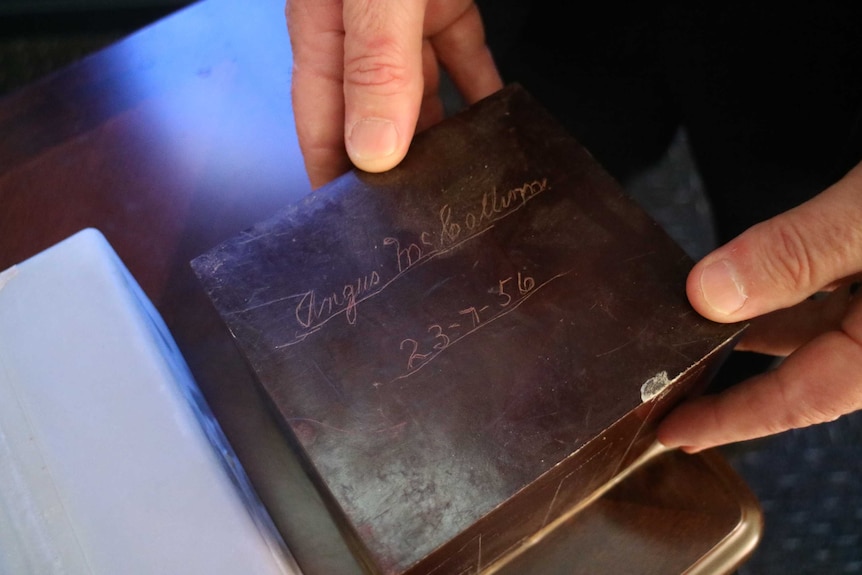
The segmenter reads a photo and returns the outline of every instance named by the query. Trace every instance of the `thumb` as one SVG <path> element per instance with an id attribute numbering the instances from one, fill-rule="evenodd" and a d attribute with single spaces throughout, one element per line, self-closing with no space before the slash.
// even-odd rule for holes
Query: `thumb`
<path id="1" fill-rule="evenodd" d="M 694 308 L 705 317 L 720 322 L 732 322 L 745 320 L 797 304 L 815 293 L 859 271 L 862 266 L 862 183 L 862 164 L 841 180 L 811 200 L 787 212 L 754 226 L 730 242 L 705 257 L 690 272 L 687 283 L 687 295 Z"/>
<path id="2" fill-rule="evenodd" d="M 343 18 L 345 30 L 344 51 L 345 142 L 350 160 L 361 169 L 373 172 L 385 171 L 397 165 L 405 155 L 414 132 L 423 95 L 422 47 L 423 43 L 423 24 L 426 2 L 403 2 L 396 0 L 379 0 L 374 2 L 345 0 L 343 7 Z"/>

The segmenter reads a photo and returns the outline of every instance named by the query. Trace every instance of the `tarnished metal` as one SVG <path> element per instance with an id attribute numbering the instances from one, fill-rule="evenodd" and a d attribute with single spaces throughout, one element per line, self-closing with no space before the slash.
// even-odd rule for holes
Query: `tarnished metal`
<path id="1" fill-rule="evenodd" d="M 367 570 L 375 574 L 477 572 L 534 536 L 629 466 L 652 444 L 655 422 L 686 394 L 698 392 L 730 349 L 743 326 L 714 324 L 696 315 L 685 298 L 684 283 L 692 262 L 570 135 L 521 88 L 512 86 L 418 136 L 402 165 L 381 175 L 353 171 L 193 261 L 194 269 L 249 362 L 342 532 Z"/>

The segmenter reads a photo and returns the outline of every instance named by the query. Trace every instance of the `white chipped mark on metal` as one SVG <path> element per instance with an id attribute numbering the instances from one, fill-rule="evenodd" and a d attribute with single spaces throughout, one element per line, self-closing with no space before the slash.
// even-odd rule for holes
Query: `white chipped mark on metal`
<path id="1" fill-rule="evenodd" d="M 645 402 L 655 397 L 665 390 L 674 380 L 669 379 L 666 371 L 662 371 L 646 380 L 641 387 L 641 398 L 643 402 Z"/>
<path id="2" fill-rule="evenodd" d="M 18 270 L 17 266 L 13 266 L 1 272 L 0 273 L 0 290 L 1 290 L 18 274 Z"/>

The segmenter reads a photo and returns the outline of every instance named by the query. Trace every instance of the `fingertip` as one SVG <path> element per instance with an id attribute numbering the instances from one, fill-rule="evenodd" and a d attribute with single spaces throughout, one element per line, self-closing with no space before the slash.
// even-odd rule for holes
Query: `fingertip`
<path id="1" fill-rule="evenodd" d="M 703 424 L 705 423 L 704 408 L 711 401 L 706 395 L 688 400 L 677 406 L 667 414 L 659 424 L 656 433 L 656 440 L 669 449 L 679 449 L 687 453 L 693 453 L 704 448 L 699 446 L 703 443 Z"/>
<path id="2" fill-rule="evenodd" d="M 720 258 L 702 262 L 693 268 L 687 280 L 687 292 L 690 302 L 698 313 L 712 320 L 722 322 L 730 322 L 739 320 L 749 299 L 748 291 L 742 277 L 733 261 L 728 258 Z"/>
<path id="3" fill-rule="evenodd" d="M 688 454 L 695 454 L 705 449 L 705 447 L 694 445 L 690 445 L 682 438 L 678 438 L 674 437 L 673 431 L 669 432 L 664 427 L 660 427 L 657 436 L 657 440 L 665 449 L 670 450 L 677 449 Z"/>
<path id="4" fill-rule="evenodd" d="M 658 443 L 660 443 L 664 449 L 668 451 L 677 450 L 681 451 L 687 454 L 695 454 L 701 452 L 707 448 L 694 445 L 679 445 L 678 442 L 669 442 L 672 444 L 666 444 L 660 439 L 658 439 Z"/>
<path id="5" fill-rule="evenodd" d="M 668 433 L 666 422 L 662 422 L 657 430 L 656 441 L 668 450 L 680 448 L 681 446 L 680 442 L 675 439 L 672 433 Z"/>
<path id="6" fill-rule="evenodd" d="M 372 117 L 359 119 L 348 128 L 345 142 L 347 151 L 351 160 L 358 168 L 370 172 L 381 172 L 390 169 L 398 164 L 403 158 L 406 152 L 400 131 L 395 123 L 389 119 Z"/>
<path id="7" fill-rule="evenodd" d="M 340 176 L 349 170 L 351 165 L 342 148 L 340 151 L 334 151 L 328 150 L 315 152 L 311 151 L 307 152 L 304 157 L 306 172 L 312 190 L 321 187 Z"/>

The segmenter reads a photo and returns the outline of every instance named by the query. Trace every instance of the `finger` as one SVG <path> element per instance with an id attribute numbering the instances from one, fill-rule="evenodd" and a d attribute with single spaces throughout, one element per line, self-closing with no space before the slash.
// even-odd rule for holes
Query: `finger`
<path id="1" fill-rule="evenodd" d="M 819 336 L 792 354 L 775 369 L 746 381 L 717 395 L 700 397 L 685 403 L 671 412 L 658 428 L 658 440 L 668 447 L 682 447 L 690 453 L 710 447 L 764 436 L 829 421 L 862 408 L 862 304 L 861 300 L 853 303 L 840 329 Z"/>
<path id="2" fill-rule="evenodd" d="M 838 329 L 852 299 L 851 286 L 846 285 L 829 293 L 821 293 L 815 298 L 808 299 L 793 307 L 775 311 L 752 320 L 742 339 L 735 349 L 742 351 L 751 351 L 776 356 L 787 356 L 798 348 L 822 333 Z"/>
<path id="3" fill-rule="evenodd" d="M 311 185 L 316 188 L 333 179 L 349 168 L 349 162 L 344 148 L 343 131 L 344 104 L 343 83 L 343 32 L 341 2 L 337 0 L 290 0 L 286 3 L 285 12 L 293 55 L 293 68 L 291 86 L 292 101 L 298 140 Z"/>
<path id="4" fill-rule="evenodd" d="M 431 20 L 425 31 L 430 37 L 438 58 L 467 103 L 471 104 L 502 88 L 502 81 L 485 38 L 484 29 L 479 11 L 474 3 L 469 2 L 461 15 L 444 26 L 436 27 L 437 23 Z"/>
<path id="5" fill-rule="evenodd" d="M 444 108 L 440 92 L 440 78 L 438 62 L 430 42 L 426 40 L 423 44 L 423 64 L 424 92 L 416 128 L 417 132 L 424 130 L 442 120 L 444 116 Z"/>
<path id="6" fill-rule="evenodd" d="M 860 271 L 862 265 L 862 225 L 862 166 L 858 166 L 840 181 L 813 199 L 787 212 L 751 228 L 727 244 L 707 256 L 694 267 L 688 278 L 687 289 L 689 300 L 698 312 L 714 321 L 729 322 L 744 320 L 798 303 L 829 284 Z"/>
<path id="7" fill-rule="evenodd" d="M 349 157 L 357 167 L 366 171 L 379 172 L 392 168 L 404 157 L 414 133 L 423 94 L 422 48 L 425 1 L 404 2 L 397 0 L 344 0 L 343 16 L 345 28 L 344 47 L 344 87 L 345 113 L 344 136 Z"/>

